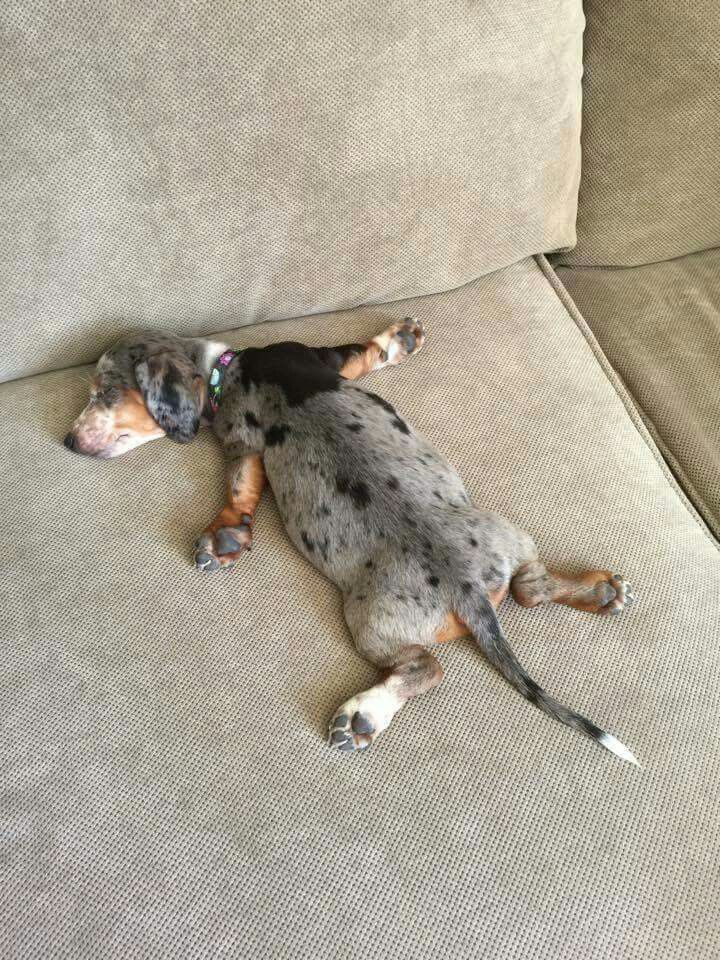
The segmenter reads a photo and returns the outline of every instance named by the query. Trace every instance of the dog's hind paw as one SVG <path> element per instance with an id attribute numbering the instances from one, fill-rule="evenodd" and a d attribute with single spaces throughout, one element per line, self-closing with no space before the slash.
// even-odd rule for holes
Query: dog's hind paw
<path id="1" fill-rule="evenodd" d="M 425 343 L 425 334 L 421 322 L 415 318 L 409 317 L 391 326 L 373 339 L 380 347 L 383 352 L 384 364 L 397 365 L 408 357 L 420 351 Z"/>
<path id="2" fill-rule="evenodd" d="M 243 553 L 251 548 L 252 540 L 252 532 L 249 524 L 243 524 L 239 526 L 222 527 L 214 531 L 207 531 L 197 540 L 194 550 L 194 561 L 196 569 L 203 572 L 211 572 L 234 565 Z"/>
<path id="3" fill-rule="evenodd" d="M 328 745 L 345 753 L 364 749 L 371 745 L 378 735 L 389 726 L 401 703 L 389 688 L 383 683 L 355 696 L 340 706 L 330 723 Z"/>
<path id="4" fill-rule="evenodd" d="M 613 573 L 610 579 L 602 585 L 606 588 L 610 588 L 608 599 L 598 611 L 603 614 L 616 615 L 620 614 L 628 607 L 635 602 L 635 598 L 631 584 L 619 575 Z"/>
<path id="5" fill-rule="evenodd" d="M 334 717 L 330 724 L 329 741 L 329 746 L 344 752 L 356 751 L 368 747 L 372 742 L 375 729 L 371 719 L 359 711 L 355 711 L 351 717 L 345 712 L 340 713 Z"/>

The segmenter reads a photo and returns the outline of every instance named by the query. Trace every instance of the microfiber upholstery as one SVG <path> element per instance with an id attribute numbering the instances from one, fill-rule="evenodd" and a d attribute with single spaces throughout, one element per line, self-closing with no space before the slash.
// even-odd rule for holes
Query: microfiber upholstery
<path id="1" fill-rule="evenodd" d="M 667 262 L 626 269 L 575 268 L 558 270 L 564 284 L 590 325 L 601 347 L 630 390 L 669 463 L 716 536 L 720 535 L 720 250 L 711 250 Z"/>
<path id="2" fill-rule="evenodd" d="M 562 264 L 628 266 L 669 259 L 720 246 L 720 126 L 718 119 L 718 91 L 720 87 L 720 18 L 716 0 L 586 0 L 587 29 L 585 33 L 582 134 L 582 173 L 575 249 L 561 256 Z"/>
<path id="3" fill-rule="evenodd" d="M 66 452 L 60 439 L 85 399 L 87 368 L 46 374 L 0 387 L 3 544 L 0 666 L 2 710 L 0 817 L 3 829 L 0 955 L 8 960 L 241 957 L 245 960 L 466 960 L 470 957 L 551 960 L 716 960 L 718 939 L 717 813 L 720 802 L 720 754 L 717 723 L 720 568 L 717 547 L 679 492 L 625 394 L 548 268 L 530 259 L 450 292 L 397 304 L 237 330 L 226 337 L 236 347 L 290 338 L 330 343 L 368 336 L 393 317 L 415 314 L 427 323 L 428 345 L 411 363 L 370 377 L 370 386 L 397 405 L 457 464 L 475 499 L 529 527 L 549 560 L 572 565 L 607 564 L 633 581 L 640 602 L 623 618 L 602 619 L 559 607 L 526 611 L 505 602 L 500 617 L 523 661 L 553 692 L 623 738 L 644 764 L 634 769 L 537 712 L 504 684 L 467 642 L 440 649 L 447 680 L 436 692 L 409 705 L 368 754 L 349 758 L 329 751 L 322 741 L 334 707 L 375 677 L 351 647 L 335 589 L 297 554 L 284 536 L 270 495 L 260 505 L 255 546 L 234 571 L 209 577 L 195 572 L 190 561 L 193 539 L 222 501 L 221 457 L 207 433 L 188 447 L 159 440 L 117 461 L 95 462 Z"/>
<path id="4" fill-rule="evenodd" d="M 0 327 L 5 347 L 0 360 L 0 380 L 92 360 L 123 328 L 162 325 L 180 332 L 210 332 L 255 322 L 448 289 L 529 255 L 573 245 L 580 158 L 580 95 L 583 17 L 580 0 L 509 0 L 501 5 L 440 0 L 367 0 L 360 4 L 257 0 L 229 3 L 195 0 L 152 1 L 6 0 L 0 6 L 3 69 L 0 73 Z"/>

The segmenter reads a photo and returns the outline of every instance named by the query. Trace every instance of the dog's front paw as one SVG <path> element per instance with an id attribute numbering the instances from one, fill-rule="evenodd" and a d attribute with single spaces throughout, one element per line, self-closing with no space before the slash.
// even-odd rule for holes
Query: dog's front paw
<path id="1" fill-rule="evenodd" d="M 213 572 L 219 569 L 232 566 L 246 550 L 250 550 L 252 543 L 252 532 L 250 522 L 240 524 L 242 525 L 222 527 L 214 531 L 207 531 L 199 537 L 195 545 L 194 560 L 197 569 L 204 572 Z"/>
<path id="2" fill-rule="evenodd" d="M 374 338 L 383 352 L 384 363 L 392 365 L 398 364 L 410 356 L 420 351 L 425 343 L 425 334 L 421 322 L 415 318 L 409 317 L 401 322 L 395 324 Z"/>

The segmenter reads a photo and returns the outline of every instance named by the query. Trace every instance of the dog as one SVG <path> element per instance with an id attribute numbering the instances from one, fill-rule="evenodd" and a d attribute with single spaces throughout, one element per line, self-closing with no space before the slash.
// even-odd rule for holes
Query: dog
<path id="1" fill-rule="evenodd" d="M 330 721 L 329 746 L 348 754 L 369 747 L 406 703 L 440 685 L 444 670 L 430 649 L 434 644 L 472 635 L 487 659 L 522 696 L 550 716 L 589 737 L 624 760 L 637 764 L 635 757 L 616 737 L 548 695 L 520 665 L 500 626 L 495 610 L 508 594 L 526 608 L 551 601 L 602 615 L 620 614 L 634 599 L 629 583 L 607 570 L 591 570 L 571 577 L 544 565 L 530 536 L 499 515 L 474 507 L 455 469 L 390 403 L 354 382 L 360 376 L 420 353 L 425 338 L 421 323 L 408 317 L 365 343 L 315 349 L 292 341 L 234 352 L 219 342 L 155 332 L 127 336 L 99 359 L 89 402 L 64 440 L 70 450 L 100 458 L 116 456 L 163 434 L 179 442 L 192 441 L 202 422 L 210 423 L 227 456 L 227 502 L 196 544 L 194 558 L 198 571 L 211 572 L 234 565 L 251 545 L 254 513 L 267 477 L 291 541 L 304 556 L 342 591 L 345 617 L 359 653 L 382 671 L 381 681 L 342 704 Z"/>

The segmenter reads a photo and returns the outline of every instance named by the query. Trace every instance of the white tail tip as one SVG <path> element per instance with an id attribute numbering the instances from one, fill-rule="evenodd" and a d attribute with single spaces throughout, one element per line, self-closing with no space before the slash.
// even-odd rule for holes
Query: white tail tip
<path id="1" fill-rule="evenodd" d="M 640 766 L 639 762 L 629 749 L 611 734 L 604 732 L 599 739 L 599 743 L 607 749 L 622 759 L 635 765 Z"/>

